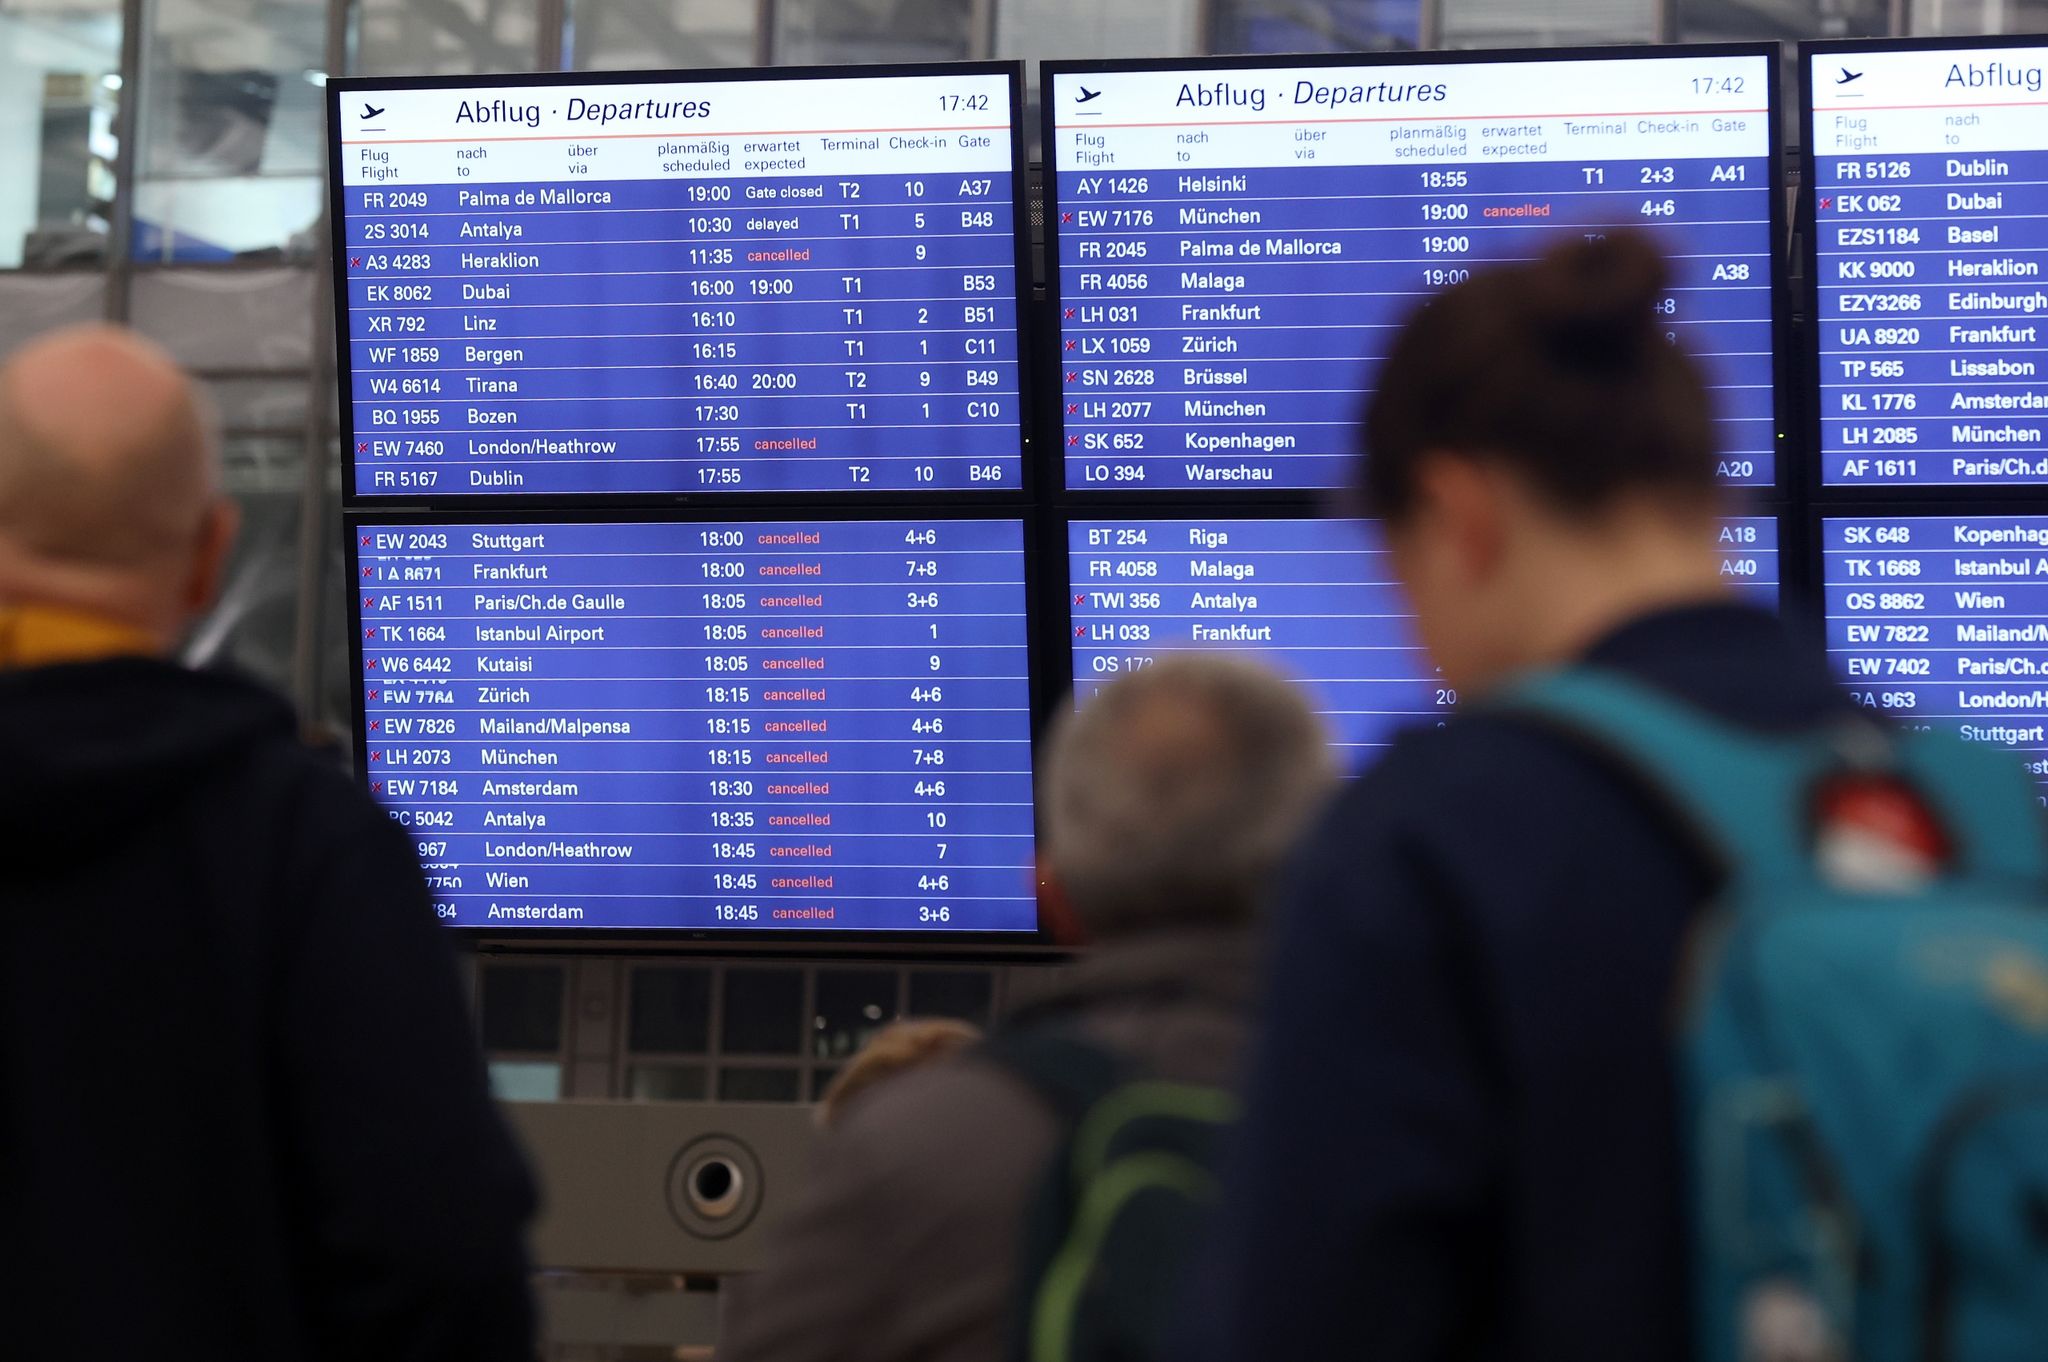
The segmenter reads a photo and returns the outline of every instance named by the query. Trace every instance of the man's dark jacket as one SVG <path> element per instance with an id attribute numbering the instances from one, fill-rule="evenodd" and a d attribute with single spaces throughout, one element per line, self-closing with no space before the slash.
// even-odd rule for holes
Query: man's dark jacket
<path id="1" fill-rule="evenodd" d="M 79 1360 L 507 1359 L 532 1356 L 532 1315 L 521 1237 L 534 1197 L 525 1168 L 491 1104 L 454 968 L 408 840 L 348 779 L 296 742 L 290 709 L 253 684 L 136 658 L 0 672 L 0 1296 L 10 1352 Z"/>
<path id="2" fill-rule="evenodd" d="M 1280 913 L 1280 939 L 1218 1246 L 1194 1296 L 1196 1351 L 1208 1359 L 1365 1357 L 1385 1362 L 1681 1362 L 1690 1354 L 1683 1193 L 1676 1111 L 1674 997 L 1686 934 L 1711 888 L 1711 870 L 1691 843 L 1635 785 L 1583 748 L 1534 726 L 1480 713 L 1404 739 L 1341 796 L 1303 853 Z M 1677 610 L 1640 619 L 1597 644 L 1586 657 L 1741 726 L 1797 731 L 1850 708 L 1820 662 L 1768 615 L 1730 606 Z"/>

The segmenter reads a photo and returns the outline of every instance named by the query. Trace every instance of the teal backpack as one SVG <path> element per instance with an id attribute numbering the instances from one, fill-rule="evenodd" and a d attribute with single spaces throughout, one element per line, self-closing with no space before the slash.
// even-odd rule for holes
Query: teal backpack
<path id="1" fill-rule="evenodd" d="M 1182 1302 L 1186 1271 L 1217 1196 L 1215 1172 L 1224 1137 L 1237 1116 L 1236 1098 L 1218 1088 L 1151 1077 L 1071 1029 L 1037 1027 L 998 1034 L 980 1052 L 1031 1086 L 1059 1118 L 1064 1136 L 1026 1213 L 1009 1344 L 1010 1362 L 1167 1362 L 1166 1342 Z"/>
<path id="2" fill-rule="evenodd" d="M 1774 1356 L 1881 1362 L 2042 1362 L 2048 1354 L 2048 870 L 2039 800 L 2011 754 L 1928 732 L 1893 732 L 1857 720 L 1805 736 L 1772 737 L 1733 727 L 1621 677 L 1580 669 L 1527 680 L 1494 707 L 1553 729 L 1602 754 L 1684 825 L 1725 874 L 1688 964 L 1679 1044 L 1693 1204 L 1697 1362 L 1766 1362 Z M 1937 819 L 1951 855 L 1935 875 L 1863 892 L 1837 884 L 1814 849 L 1815 793 L 1833 777 L 1892 777 Z"/>

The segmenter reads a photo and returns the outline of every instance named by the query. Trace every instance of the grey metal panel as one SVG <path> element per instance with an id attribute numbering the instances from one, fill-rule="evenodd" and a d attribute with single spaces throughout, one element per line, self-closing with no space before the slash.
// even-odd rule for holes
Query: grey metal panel
<path id="1" fill-rule="evenodd" d="M 564 1094 L 571 1098 L 605 1098 L 623 1090 L 615 1086 L 625 1003 L 622 985 L 625 973 L 620 961 L 608 957 L 571 961 L 573 987 L 567 1023 L 567 1064 Z"/>
<path id="2" fill-rule="evenodd" d="M 814 1130 L 810 1107 L 765 1104 L 581 1102 L 504 1104 L 541 1178 L 545 1206 L 532 1238 L 536 1265 L 543 1270 L 668 1273 L 711 1276 L 759 1270 L 768 1234 L 794 1203 L 807 1175 Z M 722 1159 L 731 1164 L 738 1188 L 730 1197 L 690 1199 L 686 1182 L 705 1163 Z"/>
<path id="3" fill-rule="evenodd" d="M 672 1348 L 676 1358 L 688 1357 L 691 1346 L 707 1351 L 718 1335 L 722 1292 L 677 1290 L 673 1283 L 634 1278 L 541 1279 L 537 1292 L 549 1357 L 566 1348 Z"/>
<path id="4" fill-rule="evenodd" d="M 0 357 L 48 330 L 101 319 L 106 311 L 107 277 L 99 272 L 67 272 L 48 273 L 0 271 Z"/>
<path id="5" fill-rule="evenodd" d="M 565 0 L 536 0 L 536 52 L 534 69 L 540 71 L 555 71 L 564 69 L 564 41 L 568 17 Z"/>
<path id="6" fill-rule="evenodd" d="M 146 0 L 121 0 L 122 28 L 120 71 L 123 82 L 115 120 L 115 190 L 108 240 L 108 284 L 104 296 L 106 321 L 126 322 L 129 306 L 129 282 L 133 268 L 133 236 L 135 184 L 140 163 L 139 148 L 140 108 L 143 92 L 141 77 L 143 45 L 147 12 Z"/>
<path id="7" fill-rule="evenodd" d="M 316 360 L 315 329 L 324 328 L 331 342 L 331 321 L 321 314 L 326 301 L 316 285 L 325 280 L 324 260 L 320 269 L 291 265 L 228 267 L 205 265 L 140 269 L 133 274 L 129 315 L 134 327 L 159 342 L 184 365 L 201 371 L 260 369 L 303 376 Z M 301 411 L 305 411 L 305 380 L 299 377 Z M 332 403 L 331 377 L 323 398 Z"/>

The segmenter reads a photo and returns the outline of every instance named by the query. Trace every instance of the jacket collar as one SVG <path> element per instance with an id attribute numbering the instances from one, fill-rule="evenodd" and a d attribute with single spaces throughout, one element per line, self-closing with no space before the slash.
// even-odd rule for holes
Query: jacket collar
<path id="1" fill-rule="evenodd" d="M 125 656 L 150 656 L 158 651 L 153 639 L 143 630 L 90 613 L 38 604 L 0 602 L 0 670 L 21 670 L 64 663 L 85 662 Z"/>

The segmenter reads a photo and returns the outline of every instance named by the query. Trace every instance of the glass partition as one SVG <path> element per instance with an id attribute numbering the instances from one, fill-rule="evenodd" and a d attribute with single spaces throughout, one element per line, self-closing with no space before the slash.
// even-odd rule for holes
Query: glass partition
<path id="1" fill-rule="evenodd" d="M 412 0 L 355 0 L 356 31 L 349 71 L 350 75 L 443 75 L 482 72 L 521 72 L 536 69 L 538 49 L 539 7 L 534 0 L 436 0 L 431 4 Z"/>
<path id="2" fill-rule="evenodd" d="M 2048 30 L 2048 0 L 1913 0 L 1909 33 L 1915 36 L 1938 35 L 1991 35 L 2031 33 Z"/>
<path id="3" fill-rule="evenodd" d="M 8 169 L 0 184 L 0 269 L 58 267 L 95 264 L 104 258 L 113 205 L 116 155 L 115 122 L 121 82 L 119 5 L 112 0 L 77 0 L 60 6 L 0 6 L 0 165 Z"/>
<path id="4" fill-rule="evenodd" d="M 0 359 L 35 336 L 63 326 L 101 319 L 106 312 L 106 279 L 97 271 L 52 273 L 0 273 Z"/>
<path id="5" fill-rule="evenodd" d="M 1788 42 L 1813 38 L 1881 37 L 1888 33 L 1893 0 L 1807 0 L 1789 3 L 1784 0 L 1674 0 L 1674 38 L 1679 41 L 1727 41 L 1773 39 Z"/>
<path id="6" fill-rule="evenodd" d="M 296 418 L 304 422 L 307 385 L 304 372 L 312 362 L 314 279 L 311 269 L 283 266 L 227 270 L 193 268 L 150 270 L 138 273 L 131 285 L 130 320 L 136 328 L 164 345 L 181 362 L 201 372 L 263 372 L 267 375 L 293 374 L 297 383 Z"/>
<path id="7" fill-rule="evenodd" d="M 1027 154 L 1034 161 L 1040 159 L 1039 62 L 1045 59 L 1191 55 L 1203 46 L 1202 5 L 1196 0 L 1164 0 L 1146 5 L 1113 5 L 1094 0 L 1000 0 L 996 12 L 994 57 L 1025 61 L 1026 98 L 1025 123 Z"/>
<path id="8" fill-rule="evenodd" d="M 1212 7 L 1208 45 L 1213 53 L 1345 52 L 1412 49 L 1421 45 L 1425 7 L 1421 0 L 1220 0 Z"/>
<path id="9" fill-rule="evenodd" d="M 986 0 L 780 0 L 774 7 L 773 61 L 786 65 L 964 60 L 977 55 L 976 17 L 986 13 Z"/>
<path id="10" fill-rule="evenodd" d="M 573 0 L 569 11 L 570 23 L 566 64 L 577 70 L 631 69 L 657 67 L 708 68 L 754 65 L 758 48 L 756 30 L 759 6 L 752 0 Z"/>
<path id="11" fill-rule="evenodd" d="M 1578 46 L 1653 42 L 1659 37 L 1659 0 L 1441 0 L 1441 44 L 1446 47 L 1481 48 L 1524 46 Z"/>
<path id="12" fill-rule="evenodd" d="M 133 251 L 136 260 L 168 263 L 314 255 L 322 203 L 324 152 L 323 86 L 326 8 L 319 0 L 160 0 L 148 9 L 151 19 L 144 47 L 143 100 L 136 174 Z"/>

